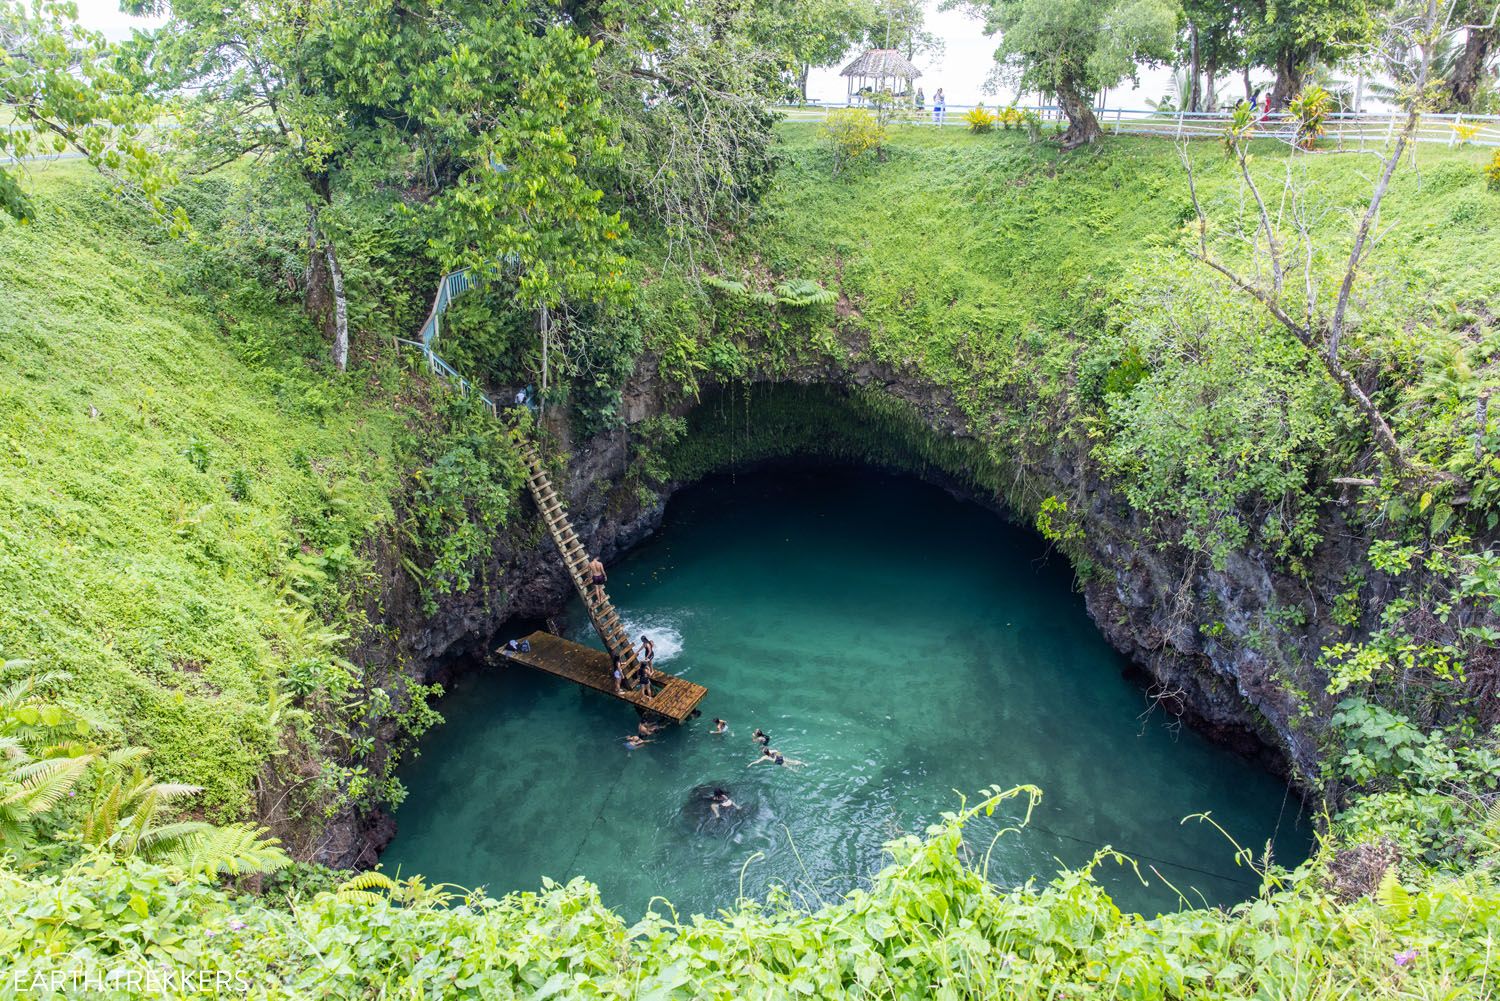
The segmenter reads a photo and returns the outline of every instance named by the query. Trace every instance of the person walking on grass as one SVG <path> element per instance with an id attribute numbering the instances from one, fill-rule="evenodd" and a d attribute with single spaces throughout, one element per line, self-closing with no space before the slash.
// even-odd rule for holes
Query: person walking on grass
<path id="1" fill-rule="evenodd" d="M 933 122 L 934 125 L 941 126 L 945 123 L 946 101 L 943 89 L 939 87 L 933 96 L 932 110 Z"/>

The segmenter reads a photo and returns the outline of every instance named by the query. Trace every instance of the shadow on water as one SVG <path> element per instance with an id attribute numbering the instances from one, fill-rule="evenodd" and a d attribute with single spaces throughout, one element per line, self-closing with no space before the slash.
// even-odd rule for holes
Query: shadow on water
<path id="1" fill-rule="evenodd" d="M 1113 864 L 1099 873 L 1122 906 L 1150 913 L 1179 906 L 1169 882 L 1214 905 L 1252 896 L 1254 873 L 1235 867 L 1233 848 L 1213 826 L 1183 819 L 1207 811 L 1247 848 L 1273 841 L 1277 858 L 1291 864 L 1304 858 L 1311 835 L 1297 799 L 1275 777 L 1202 738 L 1141 716 L 1146 699 L 1089 621 L 1062 558 L 1047 559 L 1042 542 L 989 512 L 922 483 L 859 470 L 791 470 L 711 481 L 677 495 L 659 534 L 611 569 L 611 592 L 633 634 L 653 634 L 663 666 L 709 687 L 701 719 L 663 733 L 641 751 L 623 749 L 636 715 L 616 701 L 522 669 L 489 668 L 462 676 L 442 707 L 449 722 L 430 734 L 400 776 L 410 791 L 385 866 L 499 892 L 584 874 L 629 916 L 663 895 L 687 914 L 732 905 L 741 888 L 754 897 L 779 884 L 807 903 L 827 901 L 866 880 L 885 862 L 884 842 L 930 825 L 958 805 L 957 791 L 1032 783 L 1046 793 L 1030 827 L 996 841 L 988 875 L 1000 886 L 1013 886 L 1086 861 L 1104 844 L 1138 856 L 1149 885 Z M 759 764 L 749 734 L 758 725 L 798 768 Z M 965 841 L 981 857 L 1004 817 L 973 823 Z M 719 785 L 739 806 L 714 819 L 703 797 Z M 711 733 L 714 716 L 730 720 L 730 735 Z"/>

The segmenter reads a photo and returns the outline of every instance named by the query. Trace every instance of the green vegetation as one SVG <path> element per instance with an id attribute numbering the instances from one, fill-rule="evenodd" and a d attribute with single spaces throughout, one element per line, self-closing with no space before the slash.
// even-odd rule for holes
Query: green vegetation
<path id="1" fill-rule="evenodd" d="M 1500 370 L 1500 235 L 1481 150 L 1418 148 L 1374 213 L 1369 157 L 1314 155 L 1334 95 L 1309 77 L 1312 63 L 1382 40 L 1410 106 L 1442 89 L 1427 71 L 1454 30 L 1362 0 L 1295 5 L 1156 0 L 976 1 L 1021 79 L 1057 95 L 1070 119 L 1060 144 L 1039 144 L 1039 121 L 1013 109 L 974 117 L 974 134 L 906 128 L 857 110 L 775 135 L 768 100 L 803 85 L 808 66 L 881 29 L 909 53 L 928 45 L 917 4 L 438 3 L 348 5 L 134 3 L 172 16 L 163 30 L 115 49 L 71 28 L 67 5 L 0 3 L 0 100 L 7 108 L 0 153 L 70 146 L 153 211 L 136 214 L 72 169 L 0 179 L 0 604 L 1 684 L 0 726 L 0 946 L 19 976 L 185 966 L 266 995 L 1050 997 L 1462 997 L 1492 992 L 1500 828 L 1495 697 L 1500 691 L 1500 427 L 1488 407 Z M 582 882 L 502 899 L 368 874 L 345 883 L 302 865 L 322 821 L 402 799 L 387 751 L 437 720 L 403 666 L 381 598 L 404 573 L 431 614 L 445 598 L 493 587 L 482 568 L 514 515 L 523 480 L 510 437 L 472 401 L 426 392 L 386 343 L 417 328 L 438 272 L 464 263 L 483 284 L 452 312 L 443 347 L 470 373 L 565 404 L 575 441 L 621 427 L 621 386 L 644 363 L 690 416 L 654 415 L 631 430 L 633 498 L 726 466 L 791 455 L 850 459 L 957 477 L 1006 499 L 1091 574 L 1089 483 L 1130 516 L 1139 543 L 1216 570 L 1252 557 L 1309 592 L 1298 604 L 1275 600 L 1249 626 L 1217 617 L 1201 634 L 1261 656 L 1322 747 L 1329 843 L 1295 874 L 1241 851 L 1264 885 L 1232 913 L 1190 909 L 1151 921 L 1119 912 L 1083 871 L 1012 891 L 985 883 L 982 845 L 961 853 L 961 818 L 890 846 L 894 863 L 869 889 L 811 915 L 776 897 L 710 919 L 622 921 Z M 1187 41 L 1194 108 L 1201 72 L 1274 68 L 1273 105 L 1291 108 L 1301 149 L 1258 138 L 1246 107 L 1224 146 L 1123 139 L 1064 154 L 1099 137 L 1094 94 Z M 1492 28 L 1465 36 L 1466 68 L 1444 76 L 1450 105 L 1482 101 Z M 1280 633 L 1326 625 L 1318 663 L 1281 664 Z M 872 387 L 892 378 L 933 397 L 920 409 Z M 987 791 L 981 810 L 1033 790 Z M 1373 255 L 1348 245 L 1377 223 Z M 1325 595 L 1319 561 L 1343 561 Z"/>
<path id="2" fill-rule="evenodd" d="M 584 880 L 502 898 L 370 875 L 282 910 L 197 883 L 177 884 L 169 872 L 137 862 L 60 877 L 0 880 L 0 943 L 22 983 L 47 983 L 50 974 L 111 970 L 183 968 L 252 997 L 369 997 L 374 996 L 652 998 L 1195 998 L 1482 997 L 1494 975 L 1491 942 L 1500 922 L 1500 901 L 1467 881 L 1411 889 L 1390 878 L 1374 894 L 1339 904 L 1332 897 L 1282 894 L 1246 903 L 1227 915 L 1192 910 L 1150 921 L 1121 913 L 1084 871 L 1009 892 L 997 890 L 960 857 L 963 820 L 1030 789 L 987 792 L 986 797 L 927 832 L 891 843 L 893 862 L 868 888 L 810 915 L 778 897 L 712 918 L 651 914 L 631 925 L 606 908 Z M 1094 865 L 1120 861 L 1104 852 Z"/>
<path id="3" fill-rule="evenodd" d="M 514 480 L 487 474 L 513 457 L 494 458 L 490 419 L 467 413 L 461 401 L 436 401 L 438 419 L 421 435 L 409 429 L 397 399 L 418 400 L 403 370 L 388 363 L 364 365 L 358 379 L 330 380 L 318 333 L 277 299 L 259 251 L 214 210 L 238 204 L 229 185 L 213 181 L 190 192 L 199 241 L 185 246 L 106 199 L 102 185 L 83 182 L 78 169 L 60 166 L 39 179 L 37 215 L 29 226 L 0 228 L 0 362 L 11 375 L 0 392 L 0 582 L 0 651 L 69 674 L 68 699 L 106 729 L 109 745 L 150 747 L 152 771 L 163 780 L 202 787 L 195 806 L 212 818 L 231 819 L 257 813 L 252 796 L 289 769 L 312 769 L 283 807 L 315 821 L 354 802 L 383 801 L 399 791 L 329 756 L 406 711 L 391 705 L 379 679 L 346 660 L 353 643 L 379 634 L 362 609 L 379 587 L 371 542 L 402 524 L 408 562 L 439 591 L 467 578 L 478 531 L 493 532 L 514 500 Z M 408 469 L 418 472 L 411 506 L 404 505 Z M 487 475 L 455 487 L 450 479 L 477 468 Z M 416 729 L 431 721 L 407 715 Z"/>

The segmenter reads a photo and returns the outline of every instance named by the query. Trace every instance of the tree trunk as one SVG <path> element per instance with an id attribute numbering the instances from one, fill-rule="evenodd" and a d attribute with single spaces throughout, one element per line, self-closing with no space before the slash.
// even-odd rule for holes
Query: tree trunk
<path id="1" fill-rule="evenodd" d="M 1216 60 L 1210 58 L 1205 65 L 1204 110 L 1211 112 L 1217 110 L 1217 103 L 1215 89 L 1217 70 Z"/>
<path id="2" fill-rule="evenodd" d="M 1250 103 L 1255 97 L 1251 82 L 1250 67 L 1248 64 L 1242 68 L 1242 76 L 1246 103 Z"/>
<path id="3" fill-rule="evenodd" d="M 1278 54 L 1276 68 L 1277 76 L 1270 96 L 1271 110 L 1283 110 L 1301 90 L 1307 62 L 1299 53 L 1285 50 Z"/>
<path id="4" fill-rule="evenodd" d="M 1059 103 L 1069 122 L 1068 127 L 1059 139 L 1063 149 L 1071 149 L 1097 141 L 1102 136 L 1102 131 L 1089 102 L 1081 95 L 1073 81 L 1065 79 L 1059 82 L 1057 88 Z"/>
<path id="5" fill-rule="evenodd" d="M 1201 110 L 1199 39 L 1198 29 L 1195 23 L 1189 21 L 1190 65 L 1189 69 L 1191 74 L 1188 104 L 1188 111 L 1196 113 Z"/>
<path id="6" fill-rule="evenodd" d="M 1481 86 L 1489 59 L 1500 37 L 1500 26 L 1478 29 L 1470 29 L 1463 50 L 1458 59 L 1447 87 L 1448 102 L 1452 109 L 1465 109 L 1471 106 Z"/>
<path id="7" fill-rule="evenodd" d="M 342 272 L 338 262 L 334 246 L 331 241 L 325 240 L 323 244 L 323 255 L 330 276 L 335 306 L 335 323 L 332 359 L 340 372 L 345 371 L 347 367 L 349 347 L 347 302 Z"/>
<path id="8" fill-rule="evenodd" d="M 799 90 L 802 104 L 806 104 L 808 100 L 808 91 L 809 65 L 804 63 L 799 66 Z"/>

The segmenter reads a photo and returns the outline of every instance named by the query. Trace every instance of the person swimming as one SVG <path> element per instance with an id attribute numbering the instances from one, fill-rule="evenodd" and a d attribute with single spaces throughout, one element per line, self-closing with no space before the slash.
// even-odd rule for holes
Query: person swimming
<path id="1" fill-rule="evenodd" d="M 750 763 L 747 768 L 765 762 L 770 762 L 782 767 L 796 767 L 805 764 L 805 762 L 785 757 L 778 751 L 769 747 L 763 747 L 760 757 Z"/>
<path id="2" fill-rule="evenodd" d="M 655 734 L 664 728 L 664 725 L 652 723 L 642 718 L 638 725 L 637 732 L 640 737 L 649 737 Z"/>
<path id="3" fill-rule="evenodd" d="M 628 736 L 623 740 L 627 749 L 637 749 L 653 742 L 634 734 Z"/>
<path id="4" fill-rule="evenodd" d="M 715 718 L 713 721 L 714 725 L 713 734 L 723 734 L 727 733 L 727 721 L 721 718 Z"/>
<path id="5" fill-rule="evenodd" d="M 721 817 L 721 810 L 735 809 L 737 805 L 722 788 L 715 788 L 710 798 L 710 806 L 712 814 L 716 818 Z"/>
<path id="6" fill-rule="evenodd" d="M 768 735 L 759 728 L 756 728 L 752 735 L 752 741 L 759 744 L 763 747 L 769 747 L 770 739 Z"/>

